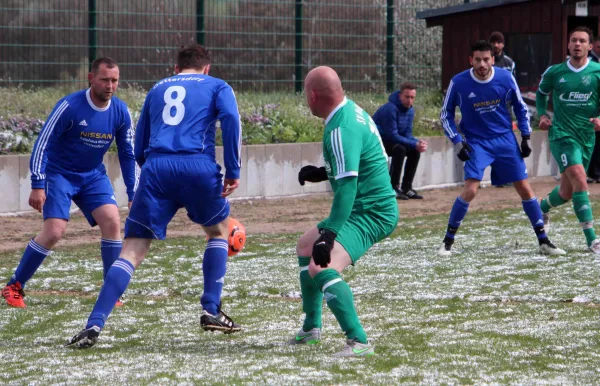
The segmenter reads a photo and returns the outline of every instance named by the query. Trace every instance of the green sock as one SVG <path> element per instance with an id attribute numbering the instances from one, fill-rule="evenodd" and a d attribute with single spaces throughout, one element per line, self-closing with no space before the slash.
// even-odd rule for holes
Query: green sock
<path id="1" fill-rule="evenodd" d="M 354 303 L 352 292 L 348 284 L 342 279 L 340 274 L 335 269 L 326 269 L 315 275 L 314 280 L 317 284 L 318 288 L 322 289 L 329 308 L 330 308 L 348 339 L 356 339 L 359 343 L 367 344 L 367 336 L 358 318 Z"/>
<path id="2" fill-rule="evenodd" d="M 552 207 L 561 206 L 559 205 L 565 204 L 569 200 L 564 200 L 559 194 L 559 186 L 556 186 L 548 195 L 548 196 L 541 201 L 540 206 L 543 213 L 548 213 Z"/>
<path id="3" fill-rule="evenodd" d="M 587 191 L 581 191 L 579 192 L 574 192 L 572 198 L 574 211 L 579 221 L 586 239 L 588 246 L 596 239 L 596 235 L 593 226 L 593 217 L 591 205 L 589 200 L 589 196 Z"/>
<path id="4" fill-rule="evenodd" d="M 308 266 L 310 262 L 310 257 L 299 256 L 298 261 L 300 269 L 299 277 L 302 296 L 302 309 L 306 316 L 304 322 L 302 329 L 308 331 L 314 328 L 322 328 L 322 304 L 323 294 L 317 286 L 315 281 L 310 276 L 308 270 Z"/>

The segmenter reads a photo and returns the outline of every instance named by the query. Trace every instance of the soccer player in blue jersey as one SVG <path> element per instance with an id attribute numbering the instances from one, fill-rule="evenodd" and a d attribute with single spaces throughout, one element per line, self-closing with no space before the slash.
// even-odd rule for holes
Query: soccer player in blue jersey
<path id="1" fill-rule="evenodd" d="M 465 182 L 463 191 L 457 198 L 452 208 L 445 237 L 438 253 L 442 256 L 450 256 L 456 232 L 466 215 L 470 202 L 475 198 L 486 167 L 491 166 L 491 177 L 493 186 L 512 183 L 522 200 L 523 208 L 531 223 L 537 236 L 541 253 L 552 255 L 561 255 L 566 253 L 552 244 L 545 233 L 542 213 L 538 202 L 527 179 L 527 172 L 524 158 L 529 156 L 531 152 L 529 144 L 531 130 L 528 111 L 515 80 L 511 73 L 503 69 L 493 67 L 494 63 L 491 44 L 485 41 L 478 41 L 472 47 L 472 55 L 469 59 L 472 68 L 453 77 L 449 85 L 442 109 L 440 118 L 446 135 L 455 145 L 460 146 L 458 157 L 464 163 L 464 174 Z M 521 134 L 521 144 L 520 149 L 512 130 L 512 121 L 507 105 L 511 103 Z M 455 123 L 455 107 L 460 107 L 462 118 L 460 125 L 462 136 L 457 131 Z"/>
<path id="2" fill-rule="evenodd" d="M 199 320 L 204 330 L 234 333 L 242 328 L 221 311 L 220 300 L 226 269 L 228 250 L 228 219 L 230 208 L 226 197 L 238 187 L 240 172 L 241 125 L 236 99 L 232 89 L 225 81 L 208 76 L 211 61 L 208 51 L 202 46 L 194 44 L 179 50 L 175 71 L 177 75 L 159 81 L 148 93 L 137 128 L 135 142 L 135 157 L 142 169 L 139 184 L 125 228 L 125 240 L 121 256 L 108 271 L 105 282 L 85 328 L 72 338 L 68 345 L 86 349 L 94 345 L 116 301 L 126 289 L 134 270 L 141 264 L 151 244 L 152 239 L 165 239 L 167 226 L 178 209 L 185 207 L 191 220 L 201 225 L 209 237 L 203 261 L 204 291 L 201 300 L 203 311 Z M 215 132 L 217 119 L 221 123 L 226 171 L 224 181 L 215 157 Z"/>
<path id="3" fill-rule="evenodd" d="M 90 88 L 69 95 L 59 100 L 44 125 L 36 141 L 30 160 L 32 190 L 29 199 L 29 205 L 43 214 L 43 230 L 30 241 L 13 276 L 1 292 L 9 306 L 24 308 L 24 287 L 63 235 L 66 229 L 72 200 L 79 207 L 91 226 L 99 225 L 101 233 L 101 252 L 105 277 L 109 268 L 119 256 L 121 249 L 120 218 L 112 186 L 102 160 L 114 139 L 117 143 L 119 159 L 130 205 L 133 198 L 136 180 L 135 162 L 132 144 L 133 132 L 131 118 L 125 103 L 114 96 L 119 83 L 119 67 L 112 58 L 103 57 L 94 60 L 88 77 Z"/>

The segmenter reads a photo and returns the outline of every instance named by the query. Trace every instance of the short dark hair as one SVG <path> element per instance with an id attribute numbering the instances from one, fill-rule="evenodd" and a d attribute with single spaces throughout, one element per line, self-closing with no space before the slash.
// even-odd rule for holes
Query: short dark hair
<path id="1" fill-rule="evenodd" d="M 96 74 L 99 70 L 100 65 L 104 64 L 107 68 L 111 69 L 118 66 L 117 62 L 113 59 L 109 57 L 105 56 L 106 57 L 100 57 L 96 59 L 92 62 L 91 68 L 91 72 L 95 74 Z"/>
<path id="2" fill-rule="evenodd" d="M 490 43 L 490 42 L 483 40 L 479 40 L 472 44 L 471 49 L 472 53 L 477 51 L 484 52 L 488 51 L 491 52 L 493 51 L 492 47 Z"/>
<path id="3" fill-rule="evenodd" d="M 597 37 L 594 37 L 593 41 L 594 43 L 600 41 L 600 36 L 595 36 Z"/>
<path id="4" fill-rule="evenodd" d="M 405 90 L 416 90 L 417 88 L 415 84 L 409 82 L 405 82 L 401 84 L 400 89 L 400 93 L 401 93 Z"/>
<path id="5" fill-rule="evenodd" d="M 504 35 L 499 31 L 493 31 L 488 40 L 491 43 L 503 43 L 505 42 Z"/>
<path id="6" fill-rule="evenodd" d="M 181 47 L 178 52 L 177 61 L 177 65 L 180 71 L 186 69 L 201 69 L 210 64 L 211 62 L 210 53 L 206 48 L 199 44 L 191 44 L 186 46 Z"/>
<path id="7" fill-rule="evenodd" d="M 578 26 L 571 31 L 569 32 L 568 39 L 570 42 L 570 39 L 573 33 L 576 32 L 584 32 L 588 34 L 589 38 L 588 42 L 589 40 L 590 44 L 594 38 L 594 34 L 592 30 L 590 28 L 583 26 Z"/>

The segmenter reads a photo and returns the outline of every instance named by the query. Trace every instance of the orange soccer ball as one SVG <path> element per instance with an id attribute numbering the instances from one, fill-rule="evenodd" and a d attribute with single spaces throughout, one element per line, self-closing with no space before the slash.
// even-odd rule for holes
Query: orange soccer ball
<path id="1" fill-rule="evenodd" d="M 231 217 L 229 219 L 229 230 L 228 243 L 229 245 L 228 256 L 233 256 L 240 252 L 243 248 L 245 244 L 246 240 L 246 231 L 243 225 L 237 220 Z"/>
<path id="2" fill-rule="evenodd" d="M 228 256 L 233 256 L 240 252 L 243 248 L 245 244 L 246 240 L 246 231 L 243 225 L 237 220 L 231 217 L 229 219 L 229 232 L 227 242 L 228 240 Z M 206 236 L 206 240 L 208 241 L 210 237 Z"/>

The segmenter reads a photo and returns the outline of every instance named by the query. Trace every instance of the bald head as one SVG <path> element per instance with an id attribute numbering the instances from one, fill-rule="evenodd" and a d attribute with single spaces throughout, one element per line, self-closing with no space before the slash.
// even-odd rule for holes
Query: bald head
<path id="1" fill-rule="evenodd" d="M 305 93 L 307 98 L 307 102 L 311 110 L 314 115 L 325 119 L 334 108 L 343 101 L 344 93 L 338 74 L 331 68 L 326 66 L 321 66 L 313 69 L 308 73 L 305 79 Z"/>
<path id="2" fill-rule="evenodd" d="M 305 84 L 306 91 L 314 91 L 320 94 L 343 93 L 341 82 L 336 72 L 331 67 L 321 66 L 313 69 L 306 75 Z"/>

